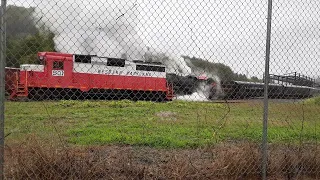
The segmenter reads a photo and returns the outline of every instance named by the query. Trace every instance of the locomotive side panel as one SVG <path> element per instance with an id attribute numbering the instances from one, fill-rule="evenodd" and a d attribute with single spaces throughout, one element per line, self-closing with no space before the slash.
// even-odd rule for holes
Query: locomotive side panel
<path id="1" fill-rule="evenodd" d="M 166 85 L 165 72 L 161 72 L 141 71 L 137 70 L 133 67 L 117 67 L 101 65 L 93 64 L 81 64 L 75 63 L 74 66 L 73 78 L 76 83 L 74 83 L 74 86 L 79 86 L 79 83 L 83 85 L 88 86 L 88 89 L 114 89 L 133 90 L 150 91 L 148 90 L 157 91 L 166 91 Z"/>

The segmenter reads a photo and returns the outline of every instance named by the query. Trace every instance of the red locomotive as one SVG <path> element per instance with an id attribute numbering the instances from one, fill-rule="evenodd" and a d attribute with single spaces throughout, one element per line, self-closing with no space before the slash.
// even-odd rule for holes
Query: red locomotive
<path id="1" fill-rule="evenodd" d="M 135 100 L 152 100 L 159 101 L 172 100 L 173 96 L 173 92 L 172 88 L 168 83 L 166 79 L 166 67 L 160 63 L 154 62 L 130 61 L 120 58 L 116 58 L 100 57 L 92 55 L 81 55 L 52 52 L 39 52 L 38 56 L 40 64 L 24 64 L 20 66 L 20 71 L 16 72 L 16 77 L 15 82 L 11 89 L 10 99 L 28 98 L 36 100 L 51 99 L 78 99 L 90 97 L 107 99 L 122 98 L 129 98 Z"/>

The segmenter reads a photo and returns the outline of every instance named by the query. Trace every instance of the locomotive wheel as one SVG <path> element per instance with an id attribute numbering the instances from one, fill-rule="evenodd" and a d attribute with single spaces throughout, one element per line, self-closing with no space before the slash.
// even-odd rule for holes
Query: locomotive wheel
<path id="1" fill-rule="evenodd" d="M 166 94 L 162 92 L 158 93 L 157 92 L 157 97 L 156 101 L 159 102 L 164 102 L 166 98 Z"/>
<path id="2" fill-rule="evenodd" d="M 133 100 L 136 101 L 143 99 L 143 93 L 139 91 L 138 91 L 134 93 L 133 94 Z"/>
<path id="3" fill-rule="evenodd" d="M 44 99 L 45 98 L 45 94 L 44 90 L 40 89 L 38 89 L 32 88 L 29 92 L 28 97 L 33 100 L 38 101 L 40 101 Z"/>
<path id="4" fill-rule="evenodd" d="M 132 100 L 134 101 L 138 101 L 139 100 L 138 95 L 138 94 L 139 93 L 135 92 L 133 93 L 132 94 Z"/>
<path id="5" fill-rule="evenodd" d="M 156 97 L 156 93 L 151 92 L 147 92 L 147 99 L 145 100 L 151 101 Z"/>
<path id="6" fill-rule="evenodd" d="M 53 100 L 57 100 L 61 99 L 61 91 L 57 89 L 55 89 L 51 91 L 51 95 Z"/>

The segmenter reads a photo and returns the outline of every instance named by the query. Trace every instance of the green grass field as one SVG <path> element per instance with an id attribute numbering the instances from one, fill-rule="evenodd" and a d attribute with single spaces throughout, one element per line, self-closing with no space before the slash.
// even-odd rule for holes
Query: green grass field
<path id="1" fill-rule="evenodd" d="M 177 148 L 196 147 L 210 145 L 226 141 L 247 141 L 260 142 L 262 131 L 262 120 L 263 104 L 259 101 L 250 101 L 242 103 L 223 104 L 204 102 L 190 102 L 176 101 L 164 103 L 145 102 L 141 101 L 135 102 L 126 101 L 70 101 L 48 102 L 6 102 L 6 108 L 5 112 L 6 120 L 5 124 L 6 142 L 11 143 L 25 141 L 28 136 L 32 135 L 49 140 L 54 139 L 70 144 L 81 145 L 125 144 L 134 145 L 144 145 L 154 147 Z M 296 103 L 270 102 L 269 117 L 269 142 L 280 143 L 316 142 L 320 137 L 320 133 L 317 132 L 320 127 L 320 106 L 311 99 L 302 103 Z"/>

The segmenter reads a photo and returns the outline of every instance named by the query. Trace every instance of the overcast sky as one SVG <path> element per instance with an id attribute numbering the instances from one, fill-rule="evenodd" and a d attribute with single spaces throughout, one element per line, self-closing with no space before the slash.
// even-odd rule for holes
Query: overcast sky
<path id="1" fill-rule="evenodd" d="M 267 0 L 175 0 L 153 0 L 149 1 L 143 0 L 106 0 L 102 2 L 97 0 L 68 1 L 62 0 L 60 6 L 80 7 L 82 15 L 77 21 L 83 21 L 83 17 L 87 17 L 86 23 L 92 16 L 94 27 L 109 17 L 115 18 L 119 17 L 118 21 L 124 21 L 134 28 L 141 41 L 142 48 L 148 46 L 160 52 L 164 52 L 174 56 L 185 55 L 200 57 L 213 62 L 221 62 L 229 66 L 236 72 L 262 77 L 264 69 L 267 13 Z M 320 53 L 319 49 L 320 39 L 320 19 L 319 12 L 320 2 L 316 0 L 281 0 L 273 2 L 272 34 L 271 55 L 270 73 L 284 74 L 296 71 L 315 77 L 320 76 Z M 12 0 L 7 3 L 26 6 L 30 5 L 44 8 L 48 0 L 22 1 Z M 62 11 L 55 14 L 50 11 L 46 11 L 54 18 L 64 22 L 71 16 L 61 16 Z M 56 11 L 63 8 L 59 7 Z"/>

